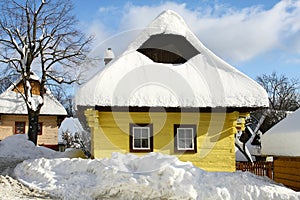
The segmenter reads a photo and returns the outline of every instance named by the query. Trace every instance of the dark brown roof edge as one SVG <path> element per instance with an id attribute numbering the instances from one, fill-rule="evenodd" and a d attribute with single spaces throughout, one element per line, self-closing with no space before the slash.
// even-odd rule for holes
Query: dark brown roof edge
<path id="1" fill-rule="evenodd" d="M 96 110 L 106 112 L 150 112 L 200 112 L 224 112 L 228 113 L 236 111 L 241 112 L 247 112 L 254 111 L 260 108 L 261 107 L 214 107 L 216 108 L 208 107 L 203 107 L 199 108 L 193 107 L 182 107 L 184 108 L 176 107 L 148 107 L 128 106 L 130 107 L 122 106 L 97 106 L 96 104 L 95 108 Z"/>

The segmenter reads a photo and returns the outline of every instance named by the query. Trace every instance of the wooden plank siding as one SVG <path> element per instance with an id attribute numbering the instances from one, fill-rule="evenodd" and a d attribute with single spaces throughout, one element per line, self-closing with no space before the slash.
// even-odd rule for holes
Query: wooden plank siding
<path id="1" fill-rule="evenodd" d="M 42 131 L 42 135 L 38 135 L 38 142 L 37 140 L 38 145 L 57 145 L 58 143 L 58 131 L 57 120 L 57 116 L 40 116 L 38 121 L 43 123 Z M 0 126 L 0 140 L 2 140 L 6 137 L 14 134 L 15 126 L 15 122 L 18 121 L 24 121 L 26 124 L 25 130 L 27 133 L 28 127 L 28 119 L 27 115 L 1 115 L 1 120 L 2 124 Z"/>
<path id="2" fill-rule="evenodd" d="M 274 180 L 277 182 L 281 183 L 290 188 L 297 191 L 300 191 L 300 157 L 279 157 L 274 159 Z"/>
<path id="3" fill-rule="evenodd" d="M 32 94 L 36 95 L 40 95 L 40 91 L 41 85 L 39 81 L 35 80 L 30 80 L 30 84 L 32 89 Z M 21 82 L 11 91 L 13 91 L 17 93 L 19 93 L 19 92 L 24 94 L 24 88 L 22 82 Z M 46 92 L 45 90 L 44 92 Z"/>
<path id="4" fill-rule="evenodd" d="M 110 157 L 112 152 L 128 153 L 130 151 L 129 140 L 129 123 L 149 123 L 153 124 L 154 150 L 152 151 L 172 155 L 176 155 L 181 161 L 189 161 L 201 168 L 210 171 L 235 171 L 235 154 L 234 137 L 236 121 L 239 115 L 239 112 L 225 113 L 187 113 L 165 112 L 114 112 L 98 111 L 89 109 L 85 113 L 92 135 L 92 153 L 97 158 Z M 193 124 L 197 125 L 197 153 L 190 153 L 178 154 L 174 153 L 174 124 Z M 142 155 L 145 153 L 136 153 Z"/>

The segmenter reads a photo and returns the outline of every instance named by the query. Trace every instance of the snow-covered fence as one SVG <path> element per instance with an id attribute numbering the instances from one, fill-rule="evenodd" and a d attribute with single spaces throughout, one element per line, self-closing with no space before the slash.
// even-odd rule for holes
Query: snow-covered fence
<path id="1" fill-rule="evenodd" d="M 247 171 L 259 176 L 266 176 L 270 178 L 271 179 L 273 179 L 273 162 L 258 161 L 256 162 L 252 162 L 254 163 L 248 162 L 237 162 L 236 165 L 236 170 L 243 171 Z"/>

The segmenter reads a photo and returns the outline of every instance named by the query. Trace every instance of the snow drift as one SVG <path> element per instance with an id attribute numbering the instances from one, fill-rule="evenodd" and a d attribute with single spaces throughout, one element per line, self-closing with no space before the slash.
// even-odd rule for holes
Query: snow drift
<path id="1" fill-rule="evenodd" d="M 300 194 L 282 186 L 274 184 L 270 179 L 243 172 L 231 173 L 214 173 L 204 171 L 192 165 L 191 163 L 179 161 L 176 157 L 157 153 L 151 153 L 141 157 L 129 154 L 114 153 L 110 159 L 97 159 L 93 160 L 73 159 L 38 159 L 25 161 L 17 166 L 15 170 L 16 177 L 23 183 L 33 188 L 46 191 L 58 198 L 69 199 L 158 199 L 265 199 L 300 199 Z"/>
<path id="2" fill-rule="evenodd" d="M 0 142 L 0 158 L 3 157 L 15 158 L 20 159 L 41 158 L 41 157 L 50 158 L 58 157 L 59 153 L 55 151 L 48 148 L 43 147 L 35 146 L 33 142 L 29 141 L 28 138 L 27 134 L 19 134 L 11 136 L 5 138 L 5 139 Z"/>
<path id="3" fill-rule="evenodd" d="M 141 157 L 130 154 L 126 154 L 114 153 L 110 159 L 101 159 L 57 158 L 67 156 L 67 153 L 56 152 L 47 148 L 34 146 L 32 142 L 28 141 L 27 135 L 14 135 L 7 138 L 0 142 L 0 158 L 32 159 L 24 161 L 15 168 L 14 174 L 19 181 L 32 188 L 50 193 L 54 198 L 71 199 L 215 199 L 296 199 L 300 199 L 300 194 L 282 186 L 276 184 L 269 179 L 264 177 L 258 177 L 252 174 L 243 172 L 229 173 L 217 173 L 207 172 L 192 165 L 191 163 L 179 161 L 177 157 L 155 153 L 151 153 Z"/>
<path id="4" fill-rule="evenodd" d="M 40 158 L 68 158 L 81 157 L 85 157 L 83 152 L 79 149 L 69 149 L 68 151 L 64 152 L 58 152 L 48 148 L 40 146 L 35 146 L 34 143 L 28 140 L 28 135 L 26 134 L 16 134 L 18 135 L 13 135 L 5 138 L 4 140 L 0 141 L 0 158 L 8 158 L 22 160 Z"/>

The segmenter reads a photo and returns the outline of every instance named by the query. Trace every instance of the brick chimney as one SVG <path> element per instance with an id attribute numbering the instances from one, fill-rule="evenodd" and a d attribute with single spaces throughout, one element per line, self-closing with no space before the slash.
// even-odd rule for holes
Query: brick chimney
<path id="1" fill-rule="evenodd" d="M 104 61 L 105 65 L 106 65 L 112 60 L 116 57 L 115 56 L 111 48 L 109 48 L 105 51 L 104 56 Z"/>

